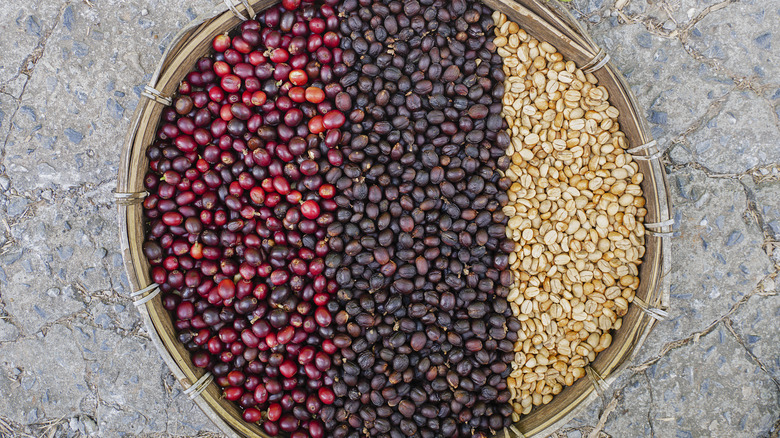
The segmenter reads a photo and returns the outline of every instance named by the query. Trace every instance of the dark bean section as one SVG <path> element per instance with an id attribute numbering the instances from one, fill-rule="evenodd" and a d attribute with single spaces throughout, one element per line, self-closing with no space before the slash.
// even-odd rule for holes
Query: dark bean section
<path id="1" fill-rule="evenodd" d="M 344 158 L 343 166 L 331 168 L 324 179 L 336 187 L 335 221 L 327 227 L 329 253 L 325 260 L 326 270 L 338 284 L 337 299 L 328 305 L 336 324 L 334 363 L 340 374 L 333 385 L 335 396 L 333 418 L 324 424 L 334 438 L 381 437 L 487 437 L 509 425 L 512 411 L 506 382 L 517 334 L 506 327 L 518 327 L 506 300 L 513 277 L 507 268 L 507 253 L 514 245 L 504 236 L 507 219 L 502 211 L 509 183 L 499 172 L 510 164 L 504 152 L 510 141 L 501 115 L 503 90 L 502 60 L 494 48 L 491 11 L 478 3 L 462 0 L 417 0 L 397 1 L 345 0 L 336 6 L 340 18 L 342 60 L 347 70 L 338 82 L 342 90 L 334 96 L 335 108 L 348 112 L 338 148 Z"/>

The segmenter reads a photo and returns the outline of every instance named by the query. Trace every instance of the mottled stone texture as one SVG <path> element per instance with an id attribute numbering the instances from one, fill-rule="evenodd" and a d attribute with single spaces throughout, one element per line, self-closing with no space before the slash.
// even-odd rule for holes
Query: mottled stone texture
<path id="1" fill-rule="evenodd" d="M 72 437 L 76 436 L 127 437 L 218 436 L 216 429 L 187 398 L 155 351 L 131 302 L 119 251 L 116 211 L 112 202 L 121 145 L 144 84 L 176 30 L 212 5 L 212 1 L 133 0 L 11 0 L 0 3 L 0 253 L 0 436 Z M 559 437 L 698 437 L 702 436 L 777 437 L 780 432 L 780 300 L 776 275 L 780 257 L 780 51 L 780 2 L 755 0 L 576 0 L 566 4 L 608 52 L 635 92 L 662 147 L 672 193 L 678 237 L 672 239 L 671 306 L 668 319 L 659 323 L 633 362 L 606 395 L 553 435 Z"/>

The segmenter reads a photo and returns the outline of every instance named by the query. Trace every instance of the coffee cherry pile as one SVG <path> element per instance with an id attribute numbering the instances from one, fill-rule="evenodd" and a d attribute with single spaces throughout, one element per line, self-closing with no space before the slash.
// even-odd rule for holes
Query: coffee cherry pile
<path id="1" fill-rule="evenodd" d="M 336 220 L 335 187 L 322 177 L 344 161 L 338 146 L 346 117 L 333 103 L 343 88 L 338 81 L 347 73 L 338 33 L 339 22 L 331 1 L 323 4 L 286 0 L 230 33 L 213 39 L 214 56 L 202 58 L 182 83 L 172 106 L 164 109 L 156 141 L 148 150 L 150 168 L 144 183 L 150 194 L 143 203 L 148 226 L 143 251 L 152 266 L 151 278 L 162 287 L 164 307 L 171 311 L 179 339 L 191 352 L 193 365 L 210 370 L 224 391 L 224 397 L 241 405 L 246 422 L 260 422 L 268 434 L 288 433 L 292 437 L 326 437 L 325 424 L 335 419 L 333 384 L 340 374 L 334 367 L 332 296 L 338 288 L 334 269 L 324 266 L 329 249 L 326 229 Z"/>
<path id="2" fill-rule="evenodd" d="M 506 301 L 512 280 L 507 254 L 515 245 L 505 235 L 508 180 L 500 177 L 510 161 L 504 156 L 509 140 L 502 112 L 503 83 L 502 58 L 494 51 L 492 11 L 477 3 L 464 0 L 344 0 L 338 6 L 344 63 L 349 70 L 339 81 L 346 91 L 336 96 L 336 108 L 349 113 L 341 144 L 346 163 L 329 174 L 336 187 L 336 221 L 327 227 L 331 252 L 326 259 L 326 266 L 337 267 L 338 299 L 343 308 L 335 315 L 338 379 L 334 384 L 336 415 L 326 426 L 334 437 L 485 437 L 501 430 L 511 422 L 510 394 L 506 382 L 519 326 Z"/>
<path id="3" fill-rule="evenodd" d="M 484 437 L 505 428 L 511 420 L 510 393 L 506 382 L 519 326 L 506 301 L 512 279 L 507 259 L 515 244 L 505 236 L 508 179 L 500 177 L 510 162 L 504 153 L 510 141 L 501 115 L 504 77 L 501 57 L 494 52 L 491 10 L 468 0 L 327 0 L 323 3 L 286 0 L 213 41 L 214 55 L 201 59 L 182 83 L 172 105 L 163 110 L 156 142 L 147 149 L 150 167 L 144 183 L 150 194 L 144 201 L 147 239 L 143 248 L 181 341 L 192 353 L 192 363 L 211 372 L 227 398 L 241 406 L 245 421 L 259 424 L 270 435 L 300 437 Z"/>

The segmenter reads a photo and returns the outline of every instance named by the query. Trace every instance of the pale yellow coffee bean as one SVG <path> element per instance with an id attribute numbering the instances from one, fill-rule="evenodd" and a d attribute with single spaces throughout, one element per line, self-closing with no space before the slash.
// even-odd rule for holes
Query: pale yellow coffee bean
<path id="1" fill-rule="evenodd" d="M 639 266 L 644 253 L 644 219 L 647 213 L 641 187 L 643 176 L 636 162 L 626 152 L 628 142 L 618 123 L 619 111 L 609 103 L 609 94 L 592 73 L 585 73 L 547 42 L 534 39 L 502 13 L 493 13 L 496 26 L 494 42 L 504 62 L 503 70 L 506 75 L 502 114 L 508 125 L 511 144 L 506 151 L 512 165 L 503 173 L 512 183 L 507 193 L 509 204 L 501 208 L 508 219 L 506 235 L 515 241 L 515 248 L 508 257 L 513 279 L 508 298 L 512 312 L 521 324 L 514 347 L 516 352 L 508 382 L 515 421 L 528 414 L 534 406 L 550 403 L 554 396 L 585 375 L 584 368 L 612 343 L 611 330 L 618 330 L 639 285 Z"/>

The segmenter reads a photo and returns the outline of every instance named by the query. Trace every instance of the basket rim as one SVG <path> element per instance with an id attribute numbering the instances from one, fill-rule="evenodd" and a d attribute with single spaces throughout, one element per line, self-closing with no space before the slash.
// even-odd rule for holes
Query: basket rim
<path id="1" fill-rule="evenodd" d="M 507 15 L 520 24 L 534 23 L 538 26 L 547 26 L 548 31 L 562 42 L 569 42 L 572 48 L 583 56 L 594 55 L 599 51 L 590 37 L 564 9 L 551 10 L 542 0 L 483 0 L 484 4 Z M 220 29 L 234 27 L 241 22 L 224 4 L 192 22 L 177 35 L 162 57 L 149 86 L 157 90 L 177 88 L 178 82 L 172 83 L 172 71 L 183 64 L 174 62 L 185 59 L 198 45 L 194 37 Z M 143 237 L 142 223 L 138 221 L 139 205 L 118 203 L 120 236 L 123 261 L 128 280 L 135 291 L 148 285 L 148 263 L 130 239 L 130 235 L 139 228 Z M 135 111 L 123 147 L 116 194 L 129 193 L 139 189 L 137 178 L 132 188 L 133 158 L 138 148 L 147 148 L 139 138 L 144 136 L 139 130 L 143 120 L 151 121 L 155 131 L 161 109 L 152 100 L 142 99 Z M 203 370 L 195 368 L 185 360 L 177 359 L 162 336 L 161 321 L 149 308 L 161 307 L 160 297 L 156 297 L 138 308 L 151 339 L 168 367 L 182 386 L 189 387 L 204 374 Z M 645 300 L 652 305 L 664 308 L 668 302 L 668 283 L 663 278 L 670 265 L 668 239 L 650 234 L 646 239 L 657 239 L 653 254 L 646 253 L 642 263 L 652 263 L 652 278 L 642 278 L 640 282 L 650 282 Z M 638 352 L 657 321 L 641 311 L 632 327 L 632 333 L 602 377 L 608 383 L 615 381 Z M 586 386 L 579 395 L 568 403 L 559 415 L 554 415 L 530 428 L 520 427 L 521 435 L 528 437 L 557 430 L 599 397 L 593 386 Z M 259 427 L 238 427 L 220 414 L 214 406 L 224 404 L 214 385 L 209 385 L 211 390 L 193 398 L 196 404 L 217 427 L 231 438 L 239 438 L 249 432 L 255 436 L 268 437 Z M 665 221 L 671 218 L 671 201 L 665 169 L 658 160 L 651 160 L 648 164 L 650 172 L 645 172 L 645 179 L 652 190 L 657 221 Z M 639 110 L 637 101 L 622 76 L 612 63 L 607 62 L 600 71 L 602 75 L 610 75 L 623 94 L 624 102 L 632 113 L 638 136 L 646 143 L 652 140 L 646 121 Z M 273 0 L 248 0 L 256 12 L 279 2 Z M 539 15 L 549 18 L 556 17 L 556 28 Z M 610 90 L 610 102 L 620 95 Z M 638 312 L 637 306 L 632 304 L 628 311 Z M 495 435 L 503 437 L 509 431 Z M 539 39 L 546 39 L 530 31 Z M 134 221 L 136 230 L 131 229 Z"/>

